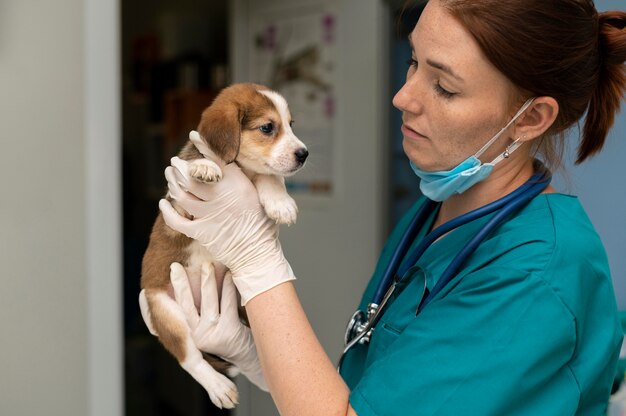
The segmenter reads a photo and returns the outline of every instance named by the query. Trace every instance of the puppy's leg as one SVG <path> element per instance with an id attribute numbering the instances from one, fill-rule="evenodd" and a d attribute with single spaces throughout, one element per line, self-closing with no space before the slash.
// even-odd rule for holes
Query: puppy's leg
<path id="1" fill-rule="evenodd" d="M 160 341 L 165 347 L 179 362 L 182 368 L 186 370 L 193 378 L 203 386 L 208 393 L 212 402 L 219 408 L 233 408 L 238 402 L 238 393 L 235 384 L 225 376 L 219 373 L 205 361 L 201 352 L 197 348 L 192 338 L 190 329 L 180 306 L 163 290 L 147 289 L 145 293 L 150 311 L 151 319 L 154 329 L 158 335 Z"/>
<path id="2" fill-rule="evenodd" d="M 283 177 L 272 175 L 257 175 L 254 179 L 254 183 L 258 193 L 260 202 L 264 208 L 268 216 L 279 224 L 285 224 L 290 225 L 296 223 L 298 209 L 294 200 L 287 193 Z"/>

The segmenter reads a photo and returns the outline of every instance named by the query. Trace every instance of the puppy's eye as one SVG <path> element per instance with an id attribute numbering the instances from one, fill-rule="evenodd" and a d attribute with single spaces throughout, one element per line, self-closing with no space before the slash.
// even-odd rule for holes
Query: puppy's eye
<path id="1" fill-rule="evenodd" d="M 293 120 L 292 120 L 289 122 L 290 126 L 294 126 L 293 125 L 295 121 Z"/>
<path id="2" fill-rule="evenodd" d="M 268 123 L 259 127 L 259 129 L 262 133 L 266 134 L 270 134 L 274 131 L 274 127 L 273 123 Z"/>

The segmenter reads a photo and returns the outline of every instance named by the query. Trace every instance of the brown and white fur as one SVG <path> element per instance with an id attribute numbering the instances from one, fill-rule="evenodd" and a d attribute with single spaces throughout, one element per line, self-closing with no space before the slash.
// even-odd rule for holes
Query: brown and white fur
<path id="1" fill-rule="evenodd" d="M 306 147 L 294 134 L 291 127 L 292 119 L 285 99 L 279 94 L 263 86 L 254 84 L 235 84 L 222 91 L 202 114 L 197 133 L 213 152 L 228 163 L 235 161 L 252 181 L 257 189 L 260 201 L 269 217 L 281 224 L 293 224 L 297 215 L 296 203 L 286 192 L 284 177 L 293 174 L 303 166 L 308 153 Z M 199 307 L 200 270 L 203 264 L 214 264 L 219 290 L 226 268 L 214 262 L 207 250 L 197 242 L 169 228 L 159 213 L 154 225 L 147 250 L 143 258 L 141 284 L 143 291 L 139 301 L 148 308 L 153 332 L 184 369 L 205 388 L 214 404 L 219 407 L 232 408 L 237 402 L 237 390 L 233 382 L 219 372 L 235 375 L 237 371 L 229 364 L 216 357 L 205 355 L 195 346 L 190 330 L 181 308 L 174 300 L 170 280 L 170 272 L 182 272 L 181 264 L 189 276 L 195 303 Z M 209 182 L 220 180 L 222 174 L 217 164 L 204 157 L 190 140 L 179 153 L 180 158 L 189 161 L 189 174 L 198 181 Z M 182 214 L 187 214 L 171 200 L 174 207 Z"/>

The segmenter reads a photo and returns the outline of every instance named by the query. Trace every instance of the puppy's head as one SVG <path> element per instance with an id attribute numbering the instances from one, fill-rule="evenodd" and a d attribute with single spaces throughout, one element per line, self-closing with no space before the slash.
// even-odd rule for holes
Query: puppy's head
<path id="1" fill-rule="evenodd" d="M 244 168 L 259 173 L 286 176 L 292 175 L 303 166 L 308 155 L 307 147 L 295 136 L 291 127 L 293 122 L 285 99 L 279 94 L 263 86 L 255 84 L 235 84 L 223 90 L 203 113 L 197 130 L 211 149 L 227 163 L 235 160 Z"/>

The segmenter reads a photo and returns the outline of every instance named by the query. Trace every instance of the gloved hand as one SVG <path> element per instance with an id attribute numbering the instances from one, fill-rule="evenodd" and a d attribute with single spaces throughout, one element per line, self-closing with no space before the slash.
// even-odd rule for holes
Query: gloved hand
<path id="1" fill-rule="evenodd" d="M 199 314 L 195 305 L 187 274 L 183 266 L 175 262 L 171 266 L 170 280 L 174 290 L 176 302 L 180 305 L 191 330 L 191 334 L 197 348 L 205 352 L 216 355 L 235 365 L 241 372 L 245 376 L 262 390 L 269 391 L 262 372 L 251 330 L 240 321 L 237 304 L 237 293 L 229 272 L 225 275 L 220 302 L 218 293 L 213 266 L 209 264 L 204 264 L 201 273 L 201 309 Z M 143 319 L 152 334 L 158 336 L 152 324 L 143 289 L 140 294 L 140 307 Z"/>
<path id="2" fill-rule="evenodd" d="M 233 280 L 241 296 L 243 306 L 255 296 L 283 282 L 295 279 L 292 269 L 283 254 L 278 238 L 278 225 L 268 217 L 259 202 L 256 190 L 250 181 L 235 163 L 226 165 L 220 159 L 212 159 L 220 166 L 223 175 L 219 182 L 203 183 L 195 180 L 188 174 L 188 162 L 175 157 L 165 172 L 170 195 L 183 209 L 193 216 L 193 221 L 178 214 L 167 200 L 162 199 L 159 205 L 165 221 L 168 226 L 196 240 L 206 247 L 215 259 L 226 266 L 232 273 Z"/>

